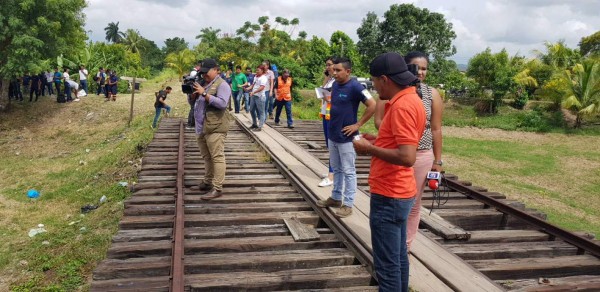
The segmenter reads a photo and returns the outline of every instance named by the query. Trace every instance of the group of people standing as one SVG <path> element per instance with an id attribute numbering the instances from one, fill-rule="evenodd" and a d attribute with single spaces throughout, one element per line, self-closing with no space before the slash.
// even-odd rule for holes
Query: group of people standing
<path id="1" fill-rule="evenodd" d="M 443 103 L 438 91 L 424 83 L 429 61 L 424 53 L 412 52 L 403 57 L 396 53 L 385 53 L 375 58 L 370 64 L 369 71 L 380 100 L 376 101 L 367 90 L 351 76 L 352 62 L 346 58 L 331 57 L 327 59 L 323 88 L 330 93 L 322 99 L 321 115 L 326 143 L 329 150 L 329 173 L 324 175 L 319 187 L 333 186 L 331 196 L 316 203 L 320 208 L 337 207 L 336 216 L 342 218 L 352 215 L 357 183 L 355 162 L 357 154 L 371 155 L 371 167 L 369 176 L 370 196 L 370 224 L 374 263 L 380 291 L 408 291 L 408 250 L 417 232 L 420 215 L 421 199 L 428 171 L 442 171 L 441 149 L 442 145 L 441 123 Z M 260 132 L 264 125 L 271 98 L 276 108 L 275 124 L 279 123 L 280 110 L 285 106 L 288 118 L 288 127 L 294 127 L 291 115 L 291 93 L 292 79 L 287 69 L 276 79 L 269 74 L 270 68 L 268 62 L 256 67 L 256 76 L 249 69 L 244 76 L 239 65 L 229 84 L 220 71 L 220 67 L 214 59 L 205 59 L 196 66 L 195 71 L 201 75 L 200 82 L 194 82 L 194 93 L 189 96 L 192 106 L 194 126 L 201 155 L 205 162 L 205 175 L 199 185 L 191 188 L 202 191 L 201 200 L 211 200 L 222 196 L 226 165 L 224 151 L 224 145 L 229 125 L 228 105 L 233 96 L 236 114 L 240 112 L 240 100 L 245 100 L 245 110 L 251 112 L 253 129 Z M 373 116 L 378 132 L 377 136 L 359 131 Z M 166 94 L 158 97 L 155 107 L 162 108 Z M 366 106 L 364 114 L 358 119 L 358 110 L 361 103 Z M 414 64 L 418 69 L 415 75 L 409 71 L 407 64 Z"/>
<path id="2" fill-rule="evenodd" d="M 89 88 L 88 85 L 89 73 L 84 65 L 80 65 L 77 77 L 74 81 L 69 68 L 64 68 L 61 73 L 58 67 L 54 67 L 54 72 L 47 71 L 36 75 L 32 75 L 28 73 L 21 77 L 16 77 L 12 79 L 9 85 L 9 98 L 14 99 L 19 101 L 23 101 L 23 96 L 29 94 L 29 102 L 38 101 L 39 96 L 52 95 L 56 95 L 58 102 L 63 102 L 80 101 L 79 97 L 87 96 Z M 117 91 L 118 77 L 115 72 L 109 70 L 105 73 L 101 66 L 99 71 L 93 78 L 97 86 L 97 95 L 105 94 L 106 100 L 116 100 Z M 32 98 L 35 94 L 35 100 Z"/>
<path id="3" fill-rule="evenodd" d="M 417 232 L 420 218 L 421 197 L 424 189 L 427 171 L 442 171 L 441 151 L 442 147 L 441 123 L 443 103 L 438 91 L 424 83 L 428 66 L 428 57 L 420 52 L 412 52 L 403 57 L 396 53 L 385 53 L 375 58 L 370 65 L 370 72 L 375 89 L 380 97 L 376 103 L 367 90 L 350 77 L 352 63 L 346 58 L 327 58 L 323 85 L 331 94 L 323 98 L 321 110 L 325 139 L 330 153 L 329 172 L 318 185 L 322 187 L 334 185 L 330 198 L 316 202 L 319 207 L 339 207 L 335 215 L 341 218 L 351 215 L 357 186 L 355 162 L 357 153 L 372 156 L 369 178 L 370 194 L 370 224 L 374 263 L 380 291 L 408 291 L 408 250 Z M 359 130 L 373 115 L 379 135 L 359 134 Z M 356 117 L 360 103 L 365 104 L 366 109 L 360 120 Z M 416 75 L 408 71 L 407 63 L 417 65 Z"/>

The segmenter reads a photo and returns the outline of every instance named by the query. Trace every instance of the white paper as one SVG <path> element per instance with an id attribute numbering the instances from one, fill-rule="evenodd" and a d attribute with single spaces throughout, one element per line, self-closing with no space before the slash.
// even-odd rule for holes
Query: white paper
<path id="1" fill-rule="evenodd" d="M 316 96 L 318 99 L 322 99 L 327 96 L 330 96 L 331 94 L 331 92 L 330 91 L 326 89 L 321 87 L 317 87 L 316 89 L 315 87 Z"/>

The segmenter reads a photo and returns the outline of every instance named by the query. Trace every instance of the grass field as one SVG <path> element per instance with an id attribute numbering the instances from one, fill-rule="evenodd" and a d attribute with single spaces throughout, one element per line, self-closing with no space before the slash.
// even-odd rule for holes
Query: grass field
<path id="1" fill-rule="evenodd" d="M 117 230 L 123 207 L 123 202 L 130 192 L 117 184 L 122 181 L 133 183 L 140 166 L 140 159 L 154 132 L 150 127 L 154 113 L 152 93 L 162 86 L 170 85 L 175 89 L 166 102 L 173 107 L 172 114 L 177 117 L 186 117 L 189 107 L 174 75 L 164 74 L 144 84 L 141 93 L 136 94 L 133 123 L 128 127 L 130 95 L 121 95 L 116 102 L 104 102 L 103 98 L 93 95 L 83 98 L 80 103 L 59 104 L 47 97 L 36 103 L 13 104 L 12 110 L 0 114 L 0 199 L 0 291 L 60 291 L 87 290 L 93 268 L 104 257 L 112 236 Z M 481 128 L 445 126 L 444 158 L 448 171 L 493 191 L 498 191 L 548 213 L 550 222 L 572 229 L 600 233 L 600 148 L 597 135 L 542 134 Z M 319 102 L 310 96 L 311 91 L 305 91 L 306 97 L 294 104 L 295 118 L 318 119 Z M 86 204 L 96 204 L 104 194 L 109 201 L 84 216 L 79 209 Z M 27 232 L 41 223 L 45 225 L 47 232 L 29 239 Z M 26 191 L 32 188 L 39 190 L 42 195 L 36 200 L 27 199 Z M 374 132 L 372 120 L 362 131 Z M 454 114 L 447 110 L 448 118 Z"/>

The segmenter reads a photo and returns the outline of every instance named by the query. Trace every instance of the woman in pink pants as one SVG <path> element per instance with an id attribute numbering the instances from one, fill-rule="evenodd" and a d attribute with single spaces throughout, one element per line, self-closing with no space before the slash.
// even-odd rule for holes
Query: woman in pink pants
<path id="1" fill-rule="evenodd" d="M 427 55 L 421 52 L 411 52 L 404 57 L 407 64 L 413 64 L 418 66 L 417 76 L 421 83 L 417 85 L 417 90 L 423 102 L 426 112 L 427 117 L 426 128 L 419 143 L 417 152 L 416 161 L 413 167 L 417 188 L 417 192 L 414 204 L 409 215 L 407 226 L 407 244 L 409 249 L 417 233 L 420 219 L 421 199 L 425 185 L 426 176 L 429 171 L 442 171 L 442 134 L 441 125 L 443 109 L 443 101 L 438 91 L 434 88 L 429 86 L 424 83 L 427 73 L 428 65 L 429 61 Z M 375 116 L 375 124 L 378 129 L 383 118 L 385 105 L 385 102 L 378 101 Z"/>

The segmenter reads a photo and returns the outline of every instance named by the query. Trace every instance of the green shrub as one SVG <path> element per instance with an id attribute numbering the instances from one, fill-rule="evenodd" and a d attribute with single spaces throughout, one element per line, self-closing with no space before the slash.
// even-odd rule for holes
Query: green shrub
<path id="1" fill-rule="evenodd" d="M 526 91 L 522 91 L 524 92 L 517 93 L 512 104 L 513 107 L 517 109 L 523 109 L 527 103 L 529 99 L 529 96 L 527 92 Z"/>

